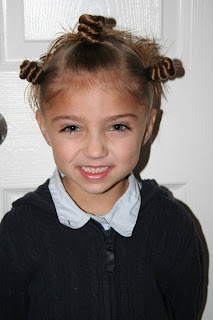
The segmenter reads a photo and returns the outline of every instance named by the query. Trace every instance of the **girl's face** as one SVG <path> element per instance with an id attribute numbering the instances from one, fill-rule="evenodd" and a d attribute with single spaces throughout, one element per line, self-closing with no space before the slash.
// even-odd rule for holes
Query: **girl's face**
<path id="1" fill-rule="evenodd" d="M 113 90 L 100 87 L 85 87 L 75 92 L 71 90 L 59 95 L 51 101 L 43 113 L 38 110 L 36 116 L 39 125 L 44 136 L 48 143 L 52 146 L 54 158 L 57 166 L 65 176 L 63 180 L 66 187 L 67 191 L 71 196 L 75 194 L 80 198 L 85 197 L 111 194 L 117 200 L 126 190 L 128 182 L 126 178 L 129 173 L 134 169 L 138 161 L 140 152 L 141 144 L 146 142 L 150 137 L 153 127 L 155 119 L 155 110 L 148 111 L 147 106 L 139 103 L 132 95 L 121 93 L 117 90 Z"/>

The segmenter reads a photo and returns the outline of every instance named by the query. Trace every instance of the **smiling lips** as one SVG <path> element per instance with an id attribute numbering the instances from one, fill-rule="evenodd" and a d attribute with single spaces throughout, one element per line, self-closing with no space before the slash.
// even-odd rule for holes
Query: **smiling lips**
<path id="1" fill-rule="evenodd" d="M 82 170 L 86 172 L 93 173 L 98 173 L 103 172 L 108 169 L 107 165 L 106 167 L 86 167 L 84 166 L 80 168 L 82 169 Z"/>
<path id="2" fill-rule="evenodd" d="M 97 167 L 87 166 L 81 166 L 83 167 L 79 167 L 79 169 L 82 175 L 86 178 L 91 180 L 95 179 L 93 180 L 101 179 L 107 176 L 112 169 L 114 167 L 103 166 L 105 167 Z"/>

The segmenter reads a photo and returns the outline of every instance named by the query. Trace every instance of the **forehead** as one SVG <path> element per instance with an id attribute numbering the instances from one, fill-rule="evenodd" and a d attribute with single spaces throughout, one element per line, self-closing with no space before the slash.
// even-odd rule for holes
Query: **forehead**
<path id="1" fill-rule="evenodd" d="M 100 89 L 107 94 L 119 98 L 132 96 L 132 100 L 137 100 L 141 104 L 149 104 L 148 91 L 146 95 L 147 90 L 143 90 L 142 85 L 137 83 L 137 81 L 131 77 L 122 73 L 122 71 L 118 70 L 116 71 L 90 72 L 86 72 L 79 74 L 76 73 L 72 74 L 68 73 L 58 77 L 49 83 L 42 86 L 41 85 L 39 103 L 42 111 L 53 106 L 56 102 L 70 98 L 71 101 L 72 96 L 77 98 L 79 91 L 81 95 L 83 92 L 88 94 L 89 91 L 94 93 L 95 89 Z M 96 93 L 96 98 L 98 95 Z"/>
<path id="2" fill-rule="evenodd" d="M 74 88 L 71 86 L 64 90 L 55 97 L 48 103 L 44 111 L 45 115 L 51 118 L 60 117 L 65 117 L 71 115 L 80 118 L 88 119 L 92 120 L 103 119 L 106 117 L 111 116 L 134 113 L 136 115 L 143 113 L 147 109 L 145 103 L 138 102 L 133 95 L 127 92 L 121 92 L 116 88 L 112 88 L 106 85 L 105 81 L 103 84 L 99 83 L 98 85 L 94 86 L 88 85 Z"/>

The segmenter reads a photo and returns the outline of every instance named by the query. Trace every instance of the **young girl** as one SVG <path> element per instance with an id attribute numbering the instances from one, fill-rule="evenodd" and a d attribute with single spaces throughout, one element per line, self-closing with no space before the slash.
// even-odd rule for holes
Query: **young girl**
<path id="1" fill-rule="evenodd" d="M 148 39 L 137 39 L 129 34 L 112 29 L 112 21 L 100 16 L 82 15 L 79 20 L 78 33 L 67 33 L 57 39 L 38 63 L 25 61 L 21 65 L 20 77 L 31 82 L 31 102 L 37 108 L 36 118 L 44 138 L 52 148 L 57 168 L 52 177 L 37 189 L 13 203 L 13 208 L 2 220 L 0 232 L 0 319 L 5 320 L 119 320 L 193 320 L 197 319 L 202 306 L 203 280 L 203 256 L 201 244 L 192 221 L 184 209 L 162 189 L 149 181 L 138 182 L 132 172 L 138 162 L 141 146 L 146 144 L 150 137 L 163 90 L 162 86 L 165 81 L 176 76 L 177 71 L 173 61 L 160 55 L 156 44 Z"/>

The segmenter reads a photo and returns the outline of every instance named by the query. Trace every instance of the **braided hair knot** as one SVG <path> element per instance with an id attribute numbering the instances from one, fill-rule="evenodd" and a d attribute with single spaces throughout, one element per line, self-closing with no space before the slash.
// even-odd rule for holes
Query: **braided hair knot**
<path id="1" fill-rule="evenodd" d="M 87 14 L 85 14 L 80 16 L 79 20 L 78 33 L 80 40 L 85 43 L 90 44 L 102 42 L 106 39 L 106 35 L 104 31 L 104 27 L 107 23 L 106 19 L 102 16 L 94 16 Z"/>
<path id="2" fill-rule="evenodd" d="M 33 61 L 31 62 L 28 60 L 24 60 L 20 67 L 20 78 L 23 79 L 27 79 L 27 81 L 32 83 L 34 85 L 39 84 L 44 73 L 42 67 L 38 66 L 37 62 Z"/>
<path id="3" fill-rule="evenodd" d="M 150 78 L 150 80 L 155 81 L 153 82 L 160 81 L 166 81 L 166 80 L 174 78 L 176 74 L 176 70 L 174 66 L 173 62 L 170 58 L 166 57 L 165 57 L 156 65 L 153 66 L 149 68 Z"/>

